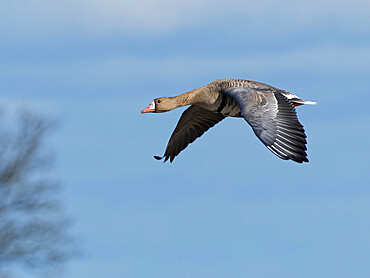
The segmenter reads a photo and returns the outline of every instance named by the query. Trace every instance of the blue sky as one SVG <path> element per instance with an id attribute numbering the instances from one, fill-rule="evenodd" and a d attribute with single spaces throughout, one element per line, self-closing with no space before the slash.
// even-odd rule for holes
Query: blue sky
<path id="1" fill-rule="evenodd" d="M 370 62 L 369 1 L 210 1 L 206 0 L 174 1 L 165 0 L 145 1 L 76 1 L 4 1 L 0 3 L 0 105 L 6 109 L 25 106 L 60 120 L 60 128 L 49 140 L 57 155 L 57 173 L 65 185 L 62 197 L 68 212 L 75 220 L 74 231 L 80 238 L 86 256 L 69 264 L 65 277 L 257 277 L 369 277 L 370 235 L 370 176 L 368 162 L 370 133 L 369 90 Z M 228 119 L 213 128 L 184 151 L 172 164 L 155 161 L 152 155 L 161 155 L 183 109 L 157 115 L 140 113 L 155 97 L 176 95 L 203 85 L 219 78 L 242 78 L 260 81 L 292 92 L 305 99 L 317 101 L 318 106 L 298 107 L 299 118 L 307 132 L 310 163 L 302 165 L 278 159 L 259 142 L 248 125 L 242 119 Z"/>

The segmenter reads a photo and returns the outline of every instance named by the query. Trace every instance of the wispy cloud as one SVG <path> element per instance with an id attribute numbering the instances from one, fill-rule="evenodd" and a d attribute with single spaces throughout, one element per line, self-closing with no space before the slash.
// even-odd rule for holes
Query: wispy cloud
<path id="1" fill-rule="evenodd" d="M 192 57 L 177 55 L 179 56 L 159 57 L 133 57 L 124 55 L 95 60 L 70 62 L 65 64 L 45 64 L 7 66 L 6 71 L 2 69 L 3 75 L 10 71 L 14 74 L 37 77 L 37 75 L 45 76 L 69 73 L 71 76 L 78 75 L 81 77 L 100 78 L 128 78 L 145 75 L 154 76 L 195 76 L 205 72 L 241 72 L 245 71 L 256 72 L 286 71 L 303 70 L 314 71 L 317 73 L 340 73 L 363 74 L 369 73 L 370 55 L 370 47 L 366 46 L 358 47 L 346 47 L 334 45 L 327 45 L 307 49 L 307 48 L 298 49 L 286 52 L 256 54 L 252 53 L 236 57 L 224 55 L 219 57 L 215 56 Z"/>
<path id="2" fill-rule="evenodd" d="M 165 32 L 174 30 L 181 27 L 185 28 L 207 24 L 223 26 L 232 21 L 238 21 L 242 28 L 252 31 L 256 30 L 255 26 L 266 21 L 275 23 L 269 27 L 275 31 L 284 33 L 287 29 L 292 30 L 314 24 L 320 25 L 322 19 L 331 17 L 339 23 L 346 22 L 346 26 L 352 28 L 354 24 L 359 27 L 359 23 L 367 18 L 370 2 L 366 0 L 348 1 L 336 1 L 332 0 L 324 1 L 315 0 L 311 1 L 278 1 L 269 0 L 251 1 L 231 0 L 227 1 L 195 0 L 184 1 L 156 0 L 121 1 L 117 0 L 97 1 L 78 0 L 54 1 L 45 1 L 41 0 L 27 1 L 14 0 L 1 3 L 0 16 L 1 26 L 0 31 L 9 35 L 36 37 L 48 34 L 60 35 L 68 29 L 73 31 L 80 30 L 93 34 L 125 32 L 138 33 L 149 35 L 153 32 Z M 269 28 L 264 29 L 267 33 Z"/>
<path id="3" fill-rule="evenodd" d="M 69 61 L 65 63 L 49 63 L 7 64 L 0 66 L 0 74 L 6 81 L 1 88 L 0 93 L 7 94 L 15 91 L 23 95 L 31 94 L 46 98 L 56 98 L 63 96 L 79 97 L 109 95 L 122 95 L 153 94 L 153 89 L 164 93 L 166 88 L 181 90 L 178 86 L 186 80 L 191 82 L 187 84 L 200 85 L 197 80 L 202 80 L 203 83 L 218 78 L 245 78 L 256 79 L 261 78 L 261 82 L 269 82 L 264 79 L 268 76 L 287 76 L 291 85 L 294 80 L 294 75 L 298 74 L 322 80 L 325 76 L 333 79 L 324 83 L 333 88 L 326 93 L 327 97 L 339 93 L 332 86 L 346 90 L 350 88 L 356 90 L 358 94 L 363 94 L 361 83 L 366 82 L 370 71 L 369 67 L 370 61 L 370 46 L 347 47 L 335 45 L 326 45 L 311 48 L 300 48 L 286 52 L 282 51 L 275 53 L 249 53 L 235 57 L 226 55 L 220 56 L 208 55 L 191 57 L 178 55 L 174 56 L 154 57 L 134 57 L 124 54 L 119 56 L 85 60 Z M 347 82 L 348 78 L 352 78 L 353 82 Z M 284 85 L 280 83 L 274 85 L 278 87 Z M 31 93 L 29 88 L 33 88 Z"/>

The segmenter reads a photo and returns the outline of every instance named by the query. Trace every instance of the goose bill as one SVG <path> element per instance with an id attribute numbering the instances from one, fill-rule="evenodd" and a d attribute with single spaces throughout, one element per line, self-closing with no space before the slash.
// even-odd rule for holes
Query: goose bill
<path id="1" fill-rule="evenodd" d="M 155 112 L 155 105 L 154 101 L 152 101 L 147 108 L 144 109 L 140 112 L 143 113 L 148 113 Z"/>

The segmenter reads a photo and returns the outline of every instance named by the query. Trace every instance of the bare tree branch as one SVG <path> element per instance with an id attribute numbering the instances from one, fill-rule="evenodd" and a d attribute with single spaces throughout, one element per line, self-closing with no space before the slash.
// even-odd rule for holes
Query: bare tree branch
<path id="1" fill-rule="evenodd" d="M 63 214 L 57 197 L 59 182 L 50 176 L 48 169 L 52 161 L 52 156 L 45 146 L 44 138 L 51 130 L 52 126 L 50 122 L 29 112 L 24 112 L 20 114 L 16 125 L 0 128 L 0 265 L 0 277 L 8 277 L 3 267 L 13 264 L 25 266 L 30 269 L 50 268 L 62 264 L 72 257 L 74 251 L 72 238 L 69 234 L 70 222 Z"/>

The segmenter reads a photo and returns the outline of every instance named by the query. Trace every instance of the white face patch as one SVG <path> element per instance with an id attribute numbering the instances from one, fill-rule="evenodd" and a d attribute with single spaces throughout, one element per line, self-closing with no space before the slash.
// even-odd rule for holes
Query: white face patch
<path id="1" fill-rule="evenodd" d="M 147 108 L 152 109 L 155 111 L 155 103 L 156 102 L 152 101 L 149 106 L 149 107 Z"/>

